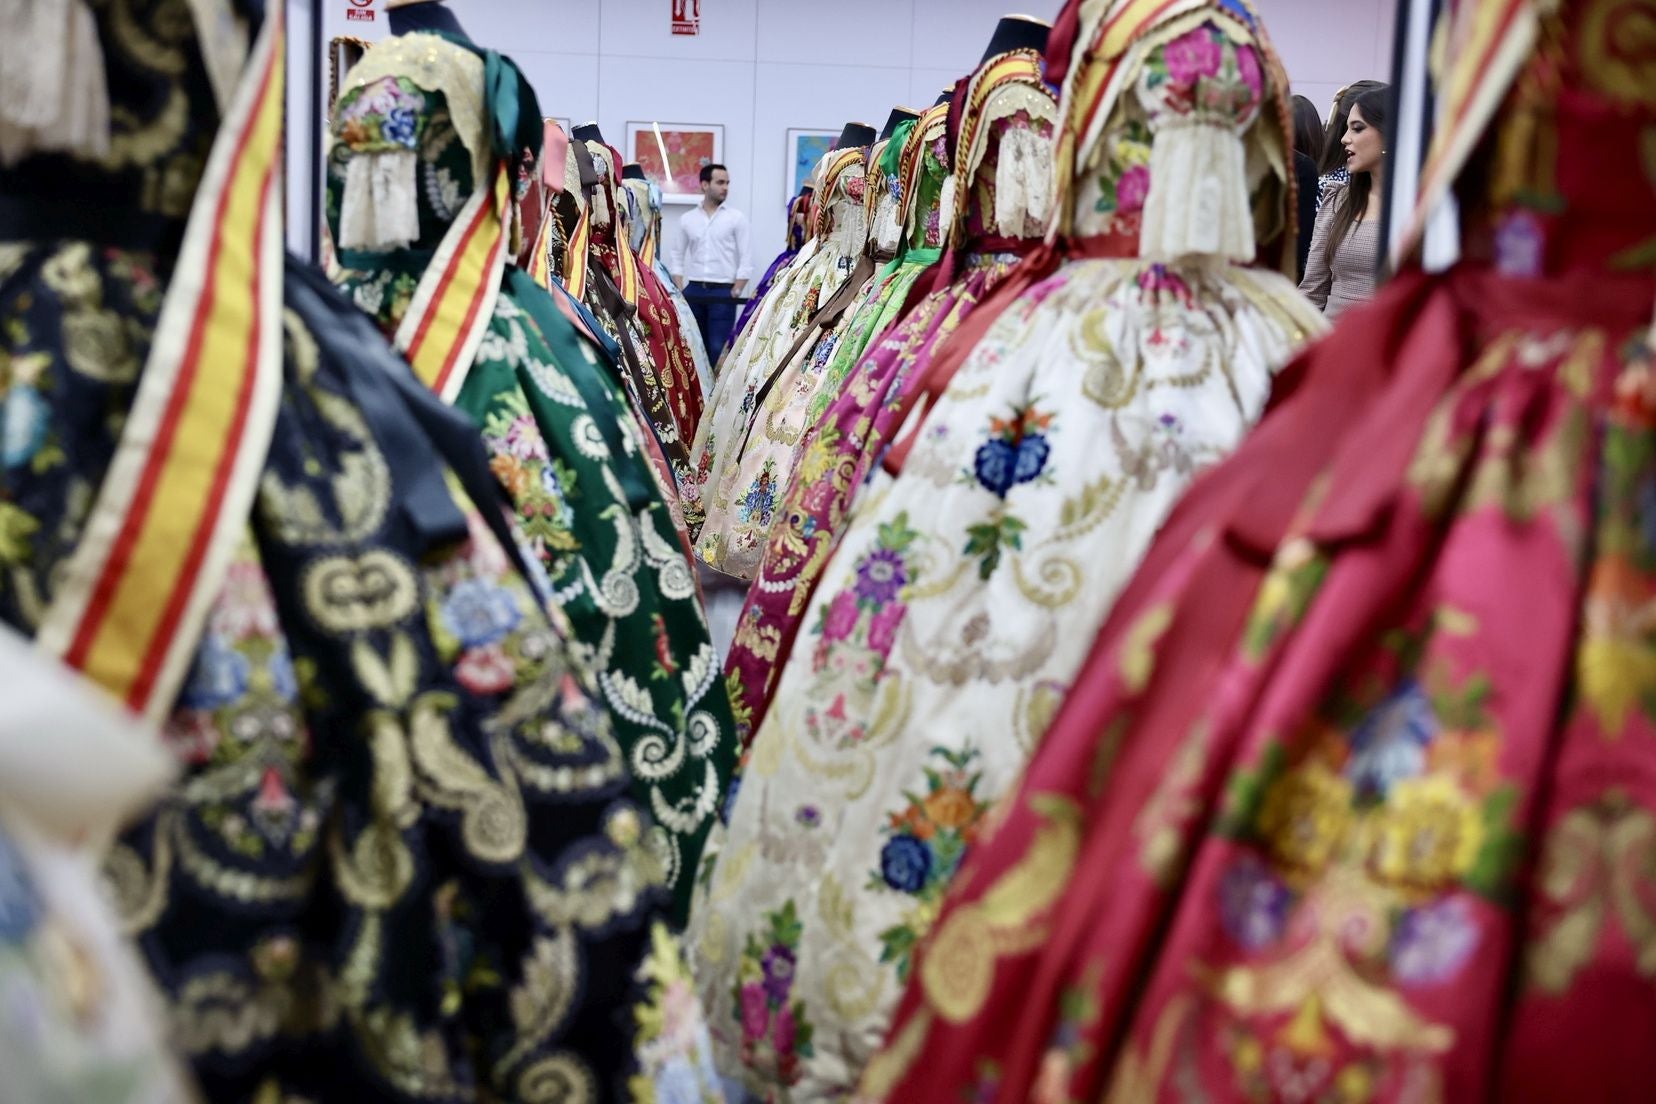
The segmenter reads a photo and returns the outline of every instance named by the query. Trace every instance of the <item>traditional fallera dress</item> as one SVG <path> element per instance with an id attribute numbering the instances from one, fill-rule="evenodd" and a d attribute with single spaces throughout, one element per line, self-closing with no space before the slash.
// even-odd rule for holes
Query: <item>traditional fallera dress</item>
<path id="1" fill-rule="evenodd" d="M 787 227 L 785 247 L 770 264 L 755 286 L 750 298 L 743 306 L 733 326 L 733 333 L 741 334 L 760 304 L 764 301 L 782 273 L 786 271 L 805 244 L 810 223 L 813 190 L 803 190 L 800 194 L 791 198 L 787 205 Z"/>
<path id="2" fill-rule="evenodd" d="M 1616 34 L 1650 9 L 1634 0 L 1480 0 L 1455 7 L 1441 31 L 1449 67 L 1440 74 L 1437 123 L 1406 245 L 1452 187 L 1458 196 L 1461 262 L 1432 275 L 1410 266 L 1286 371 L 1262 429 L 1181 503 L 1116 608 L 996 833 L 970 857 L 916 966 L 886 1050 L 868 1070 L 863 1096 L 891 1102 L 1117 1100 L 1630 1100 L 1644 1097 L 1656 1071 L 1656 867 L 1656 660 L 1651 635 L 1656 559 L 1656 387 L 1652 359 L 1656 174 L 1639 140 L 1656 129 L 1656 40 Z"/>
<path id="3" fill-rule="evenodd" d="M 489 195 L 487 182 L 505 171 L 477 117 L 467 120 L 457 108 L 481 86 L 485 60 L 469 50 L 431 35 L 406 35 L 374 47 L 352 71 L 334 114 L 337 143 L 330 157 L 330 210 L 347 229 L 359 202 L 376 203 L 372 217 L 386 219 L 384 191 L 367 200 L 353 193 L 358 177 L 384 172 L 378 159 L 406 155 L 418 161 L 406 171 L 445 185 L 420 189 L 414 239 L 376 249 L 348 233 L 340 235 L 341 285 L 401 343 L 420 328 L 419 305 L 443 279 L 455 295 L 470 292 L 483 319 L 469 363 L 452 367 L 437 389 L 476 422 L 490 455 L 490 468 L 516 507 L 517 519 L 595 669 L 631 773 L 635 795 L 656 820 L 649 835 L 678 901 L 675 916 L 682 922 L 697 857 L 720 804 L 734 756 L 734 723 L 690 566 L 643 454 L 643 445 L 608 358 L 522 269 L 496 266 L 487 274 L 497 294 L 463 286 L 466 269 L 442 264 L 447 247 L 464 241 L 474 210 Z M 485 685 L 502 676 L 486 664 L 469 674 Z"/>
<path id="4" fill-rule="evenodd" d="M 746 439 L 725 466 L 724 484 L 712 498 L 696 549 L 704 561 L 737 578 L 751 579 L 760 561 L 781 494 L 791 478 L 806 433 L 825 409 L 872 338 L 894 323 L 916 281 L 941 257 L 940 200 L 949 169 L 944 134 L 948 106 L 940 105 L 917 120 L 902 122 L 883 146 L 875 146 L 865 192 L 871 227 L 866 256 L 838 294 L 816 313 L 791 358 L 777 368 L 758 392 Z"/>
<path id="5" fill-rule="evenodd" d="M 630 245 L 640 260 L 654 274 L 662 292 L 672 304 L 681 337 L 694 365 L 698 393 L 696 397 L 696 415 L 712 388 L 712 370 L 707 351 L 688 301 L 674 282 L 660 254 L 663 199 L 660 188 L 653 181 L 622 178 L 629 196 Z"/>
<path id="6" fill-rule="evenodd" d="M 1257 255 L 1294 263 L 1284 76 L 1253 16 L 1230 4 L 1191 2 L 1131 30 L 1111 23 L 1110 54 L 1079 38 L 1059 141 L 1058 250 L 1072 257 L 1045 278 L 1001 284 L 1006 300 L 932 406 L 896 480 L 861 498 L 817 588 L 769 712 L 754 738 L 726 831 L 716 832 L 688 934 L 723 1071 L 739 1070 L 758 1094 L 807 1100 L 849 1093 L 884 1033 L 918 943 L 993 804 L 1014 782 L 1056 711 L 1116 593 L 1189 478 L 1233 449 L 1263 409 L 1273 371 L 1321 321 L 1282 272 L 1251 266 Z"/>
<path id="7" fill-rule="evenodd" d="M 740 737 L 745 745 L 767 712 L 776 677 L 791 648 L 820 574 L 844 529 L 847 509 L 870 478 L 888 478 L 874 465 L 909 410 L 908 402 L 934 351 L 1040 240 L 1048 213 L 1051 140 L 1057 105 L 1055 93 L 1043 83 L 1039 53 L 1027 49 L 994 56 L 978 67 L 955 98 L 949 133 L 951 174 L 940 203 L 940 227 L 955 252 L 936 279 L 948 281 L 920 298 L 894 329 L 871 347 L 802 441 L 800 458 L 782 495 L 762 559 L 745 602 L 726 661 L 727 680 Z"/>
<path id="8" fill-rule="evenodd" d="M 566 260 L 565 281 L 585 301 L 621 349 L 625 376 L 667 458 L 680 494 L 691 470 L 688 459 L 701 412 L 702 400 L 692 358 L 681 334 L 670 301 L 653 271 L 631 250 L 627 193 L 620 180 L 620 156 L 610 145 L 588 140 L 585 146 L 599 177 L 592 193 L 583 236 L 588 237 L 584 270 L 572 271 Z"/>
<path id="9" fill-rule="evenodd" d="M 281 6 L 251 29 L 238 11 L 201 0 L 133 0 L 69 7 L 94 23 L 89 41 L 36 36 L 34 50 L 90 57 L 112 98 L 104 140 L 61 155 L 9 148 L 0 178 L 7 219 L 0 237 L 0 403 L 7 428 L 0 481 L 0 618 L 163 732 L 186 773 L 157 810 L 112 847 L 105 870 L 115 901 L 167 1000 L 170 1036 L 191 1062 L 206 1099 L 532 1100 L 559 1083 L 610 1095 L 706 1075 L 680 1010 L 695 1005 L 663 923 L 664 874 L 591 670 L 503 512 L 473 428 L 418 387 L 367 320 L 314 271 L 283 259 L 279 174 L 285 75 Z"/>
<path id="10" fill-rule="evenodd" d="M 829 151 L 819 164 L 812 237 L 777 281 L 748 324 L 733 340 L 723 359 L 714 392 L 698 430 L 692 453 L 693 476 L 683 487 L 684 507 L 692 538 L 696 537 L 721 486 L 726 466 L 735 460 L 754 420 L 756 398 L 765 383 L 794 351 L 820 307 L 831 299 L 849 279 L 866 245 L 870 218 L 864 204 L 868 150 L 853 148 Z M 737 519 L 768 526 L 774 501 L 767 497 L 734 506 Z M 717 567 L 718 556 L 708 562 Z"/>

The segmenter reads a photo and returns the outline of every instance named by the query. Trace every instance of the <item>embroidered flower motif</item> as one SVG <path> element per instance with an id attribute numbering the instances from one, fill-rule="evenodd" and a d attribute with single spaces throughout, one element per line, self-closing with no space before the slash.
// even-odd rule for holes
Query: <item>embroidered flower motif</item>
<path id="1" fill-rule="evenodd" d="M 826 609 L 822 629 L 822 638 L 826 643 L 847 639 L 856 627 L 860 614 L 856 599 L 851 591 L 840 591 Z"/>
<path id="2" fill-rule="evenodd" d="M 883 847 L 880 856 L 881 873 L 887 885 L 901 892 L 916 893 L 924 886 L 932 864 L 932 856 L 926 845 L 911 835 L 897 835 L 890 838 Z"/>
<path id="3" fill-rule="evenodd" d="M 741 1033 L 740 1059 L 744 1065 L 791 1085 L 800 1080 L 799 1060 L 814 1056 L 813 1031 L 802 1001 L 791 1000 L 794 972 L 803 929 L 795 905 L 790 899 L 778 910 L 761 916 L 761 930 L 748 932 L 738 966 L 734 996 Z"/>
<path id="4" fill-rule="evenodd" d="M 405 107 L 397 107 L 385 116 L 381 124 L 381 134 L 387 142 L 403 146 L 408 149 L 414 149 L 416 144 L 416 118 L 413 112 Z"/>
<path id="5" fill-rule="evenodd" d="M 463 653 L 455 669 L 456 677 L 463 687 L 474 694 L 489 695 L 503 692 L 511 687 L 515 679 L 515 668 L 499 644 L 492 644 L 486 647 L 470 649 Z"/>
<path id="6" fill-rule="evenodd" d="M 1499 221 L 1494 234 L 1494 249 L 1497 269 L 1504 275 L 1522 278 L 1532 278 L 1540 275 L 1543 269 L 1545 250 L 1545 230 L 1539 218 L 1532 210 L 1516 209 L 1506 213 Z"/>
<path id="7" fill-rule="evenodd" d="M 1275 857 L 1290 870 L 1313 875 L 1325 867 L 1343 839 L 1351 818 L 1352 785 L 1342 777 L 1331 772 L 1321 763 L 1313 762 L 1282 776 L 1267 790 L 1259 817 L 1259 829 Z"/>
<path id="8" fill-rule="evenodd" d="M 1256 102 L 1262 98 L 1263 90 L 1262 75 L 1256 51 L 1250 47 L 1238 46 L 1234 49 L 1239 81 L 1250 91 L 1252 101 Z"/>
<path id="9" fill-rule="evenodd" d="M 871 617 L 868 632 L 868 645 L 870 650 L 883 656 L 889 655 L 895 642 L 896 631 L 906 612 L 906 606 L 893 602 L 884 606 Z"/>
<path id="10" fill-rule="evenodd" d="M 548 456 L 547 445 L 531 413 L 522 412 L 515 415 L 507 426 L 504 436 L 504 445 L 510 455 L 520 460 L 546 460 Z"/>
<path id="11" fill-rule="evenodd" d="M 1469 874 L 1484 842 L 1485 829 L 1480 808 L 1449 778 L 1440 775 L 1397 782 L 1391 790 L 1372 854 L 1372 864 L 1377 875 L 1386 881 L 1423 891 L 1437 889 Z"/>
<path id="12" fill-rule="evenodd" d="M 1192 85 L 1200 78 L 1216 75 L 1219 71 L 1222 59 L 1222 49 L 1215 32 L 1204 26 L 1199 26 L 1167 43 L 1163 51 L 1163 58 L 1169 77 L 1176 83 L 1187 86 Z"/>
<path id="13" fill-rule="evenodd" d="M 766 460 L 744 497 L 739 510 L 740 521 L 745 524 L 755 524 L 761 528 L 768 528 L 771 522 L 778 491 L 775 460 Z"/>
<path id="14" fill-rule="evenodd" d="M 899 978 L 906 977 L 913 948 L 934 923 L 942 898 L 988 813 L 988 803 L 976 793 L 983 777 L 976 767 L 978 752 L 970 747 L 957 750 L 935 746 L 923 771 L 926 785 L 923 793 L 905 793 L 906 806 L 887 815 L 887 839 L 879 853 L 879 869 L 870 875 L 870 889 L 887 889 L 910 895 L 915 901 L 898 923 L 881 932 L 882 962 L 895 963 Z"/>
<path id="15" fill-rule="evenodd" d="M 479 648 L 498 641 L 518 625 L 521 615 L 509 590 L 481 579 L 466 579 L 455 586 L 441 606 L 440 615 L 444 626 L 463 648 Z"/>
<path id="16" fill-rule="evenodd" d="M 1445 981 L 1457 974 L 1470 957 L 1478 942 L 1478 930 L 1467 901 L 1460 897 L 1453 897 L 1438 904 L 1405 912 L 1395 930 L 1390 949 L 1392 969 L 1399 980 L 1409 983 L 1420 984 Z"/>
<path id="17" fill-rule="evenodd" d="M 7 468 L 19 467 L 33 459 L 45 443 L 50 421 L 51 408 L 35 387 L 21 384 L 14 384 L 0 395 L 0 462 Z"/>
<path id="18" fill-rule="evenodd" d="M 187 709 L 210 711 L 237 702 L 248 689 L 250 666 L 248 659 L 220 637 L 210 634 L 205 637 L 197 653 L 191 675 L 179 699 L 180 705 Z"/>
<path id="19" fill-rule="evenodd" d="M 1128 213 L 1142 210 L 1147 197 L 1150 178 L 1148 167 L 1144 165 L 1132 165 L 1123 172 L 1116 184 L 1116 210 L 1122 213 Z"/>
<path id="20" fill-rule="evenodd" d="M 819 826 L 821 822 L 821 813 L 814 805 L 803 805 L 795 812 L 795 821 L 803 827 L 813 829 Z"/>
<path id="21" fill-rule="evenodd" d="M 974 455 L 974 473 L 978 482 L 997 497 L 1004 497 L 1013 484 L 1016 461 L 1016 446 L 1009 441 L 996 437 L 981 444 Z"/>
<path id="22" fill-rule="evenodd" d="M 902 556 L 895 551 L 887 548 L 877 548 L 861 560 L 856 573 L 855 594 L 859 601 L 870 606 L 882 606 L 894 600 L 908 580 Z"/>
<path id="23" fill-rule="evenodd" d="M 1255 855 L 1245 855 L 1225 873 L 1218 887 L 1221 919 L 1227 934 L 1247 950 L 1256 950 L 1276 941 L 1281 936 L 1293 898 L 1290 892 Z"/>
<path id="24" fill-rule="evenodd" d="M 1437 735 L 1439 726 L 1430 702 L 1417 682 L 1411 679 L 1403 682 L 1353 729 L 1350 738 L 1352 753 L 1343 773 L 1353 785 L 1359 799 L 1384 799 L 1394 783 L 1421 774 L 1426 764 L 1426 747 Z"/>

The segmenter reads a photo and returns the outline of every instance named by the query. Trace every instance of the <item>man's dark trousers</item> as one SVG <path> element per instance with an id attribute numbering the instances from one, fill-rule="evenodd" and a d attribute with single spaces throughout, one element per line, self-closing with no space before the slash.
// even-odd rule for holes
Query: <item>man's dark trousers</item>
<path id="1" fill-rule="evenodd" d="M 733 285 L 729 283 L 715 283 L 700 281 L 688 281 L 684 289 L 684 293 L 698 324 L 710 362 L 716 363 L 731 335 L 739 304 L 733 293 Z"/>

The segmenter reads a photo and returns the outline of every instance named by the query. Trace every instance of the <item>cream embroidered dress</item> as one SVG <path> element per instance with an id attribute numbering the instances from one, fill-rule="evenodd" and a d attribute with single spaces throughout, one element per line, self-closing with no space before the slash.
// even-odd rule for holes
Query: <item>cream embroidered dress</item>
<path id="1" fill-rule="evenodd" d="M 1068 85 L 1059 166 L 1068 142 L 1077 171 L 1058 175 L 1060 248 L 1073 258 L 1005 307 L 930 411 L 898 479 L 865 495 L 824 574 L 753 747 L 727 829 L 709 842 L 711 870 L 692 913 L 691 944 L 724 1072 L 740 1070 L 749 1090 L 775 1099 L 820 1100 L 848 1094 L 883 1034 L 917 943 L 995 800 L 1009 789 L 1051 718 L 1118 589 L 1190 477 L 1234 448 L 1263 408 L 1274 368 L 1321 322 L 1282 273 L 1252 268 L 1258 233 L 1279 256 L 1288 226 L 1284 79 L 1252 21 L 1230 8 L 1191 3 L 1189 16 L 1161 23 L 1113 61 L 1078 59 L 1079 79 L 1113 67 L 1102 101 L 1084 103 Z"/>
<path id="2" fill-rule="evenodd" d="M 855 290 L 847 285 L 841 292 L 852 300 L 844 309 L 820 310 L 813 333 L 777 373 L 775 383 L 760 401 L 739 456 L 724 467 L 725 474 L 700 535 L 697 554 L 724 572 L 746 580 L 755 576 L 779 504 L 803 449 L 806 434 L 832 401 L 871 340 L 895 322 L 913 286 L 940 258 L 940 199 L 949 168 L 945 138 L 947 105 L 930 109 L 920 120 L 901 124 L 879 154 L 869 175 L 877 188 L 867 190 L 873 217 L 867 258 L 857 271 L 868 273 Z"/>

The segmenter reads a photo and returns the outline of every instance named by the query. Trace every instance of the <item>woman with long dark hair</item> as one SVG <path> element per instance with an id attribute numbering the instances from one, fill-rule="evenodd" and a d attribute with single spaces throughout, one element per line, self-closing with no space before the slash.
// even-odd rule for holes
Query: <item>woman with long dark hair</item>
<path id="1" fill-rule="evenodd" d="M 1389 117 L 1389 87 L 1382 85 L 1359 94 L 1351 106 L 1342 143 L 1348 180 L 1329 193 L 1317 216 L 1308 262 L 1299 288 L 1331 319 L 1349 306 L 1372 297 L 1380 246 L 1379 225 L 1387 144 L 1385 130 Z"/>
<path id="2" fill-rule="evenodd" d="M 1362 79 L 1343 88 L 1335 96 L 1325 128 L 1319 155 L 1315 155 L 1318 161 L 1319 187 L 1316 209 L 1320 212 L 1331 190 L 1337 185 L 1345 183 L 1348 177 L 1343 139 L 1346 134 L 1349 112 L 1359 96 L 1371 91 L 1386 88 L 1383 82 Z"/>
<path id="3" fill-rule="evenodd" d="M 1318 109 L 1310 99 L 1302 95 L 1296 94 L 1291 97 L 1291 109 L 1295 153 L 1307 155 L 1315 163 L 1322 153 L 1325 144 L 1324 125 Z"/>

